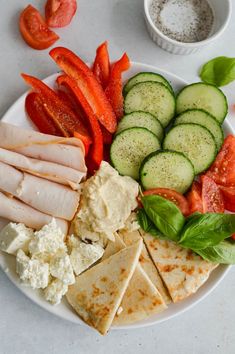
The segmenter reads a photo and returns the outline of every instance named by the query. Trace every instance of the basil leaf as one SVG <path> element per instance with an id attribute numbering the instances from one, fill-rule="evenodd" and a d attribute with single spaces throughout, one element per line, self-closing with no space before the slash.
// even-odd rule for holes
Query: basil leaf
<path id="1" fill-rule="evenodd" d="M 223 56 L 212 59 L 202 67 L 200 74 L 201 79 L 205 82 L 211 84 L 213 84 L 217 86 L 222 86 L 226 85 L 235 80 L 235 58 L 231 58 Z"/>
<path id="2" fill-rule="evenodd" d="M 223 241 L 217 245 L 213 247 L 209 247 L 202 250 L 197 251 L 198 254 L 204 259 L 208 261 L 223 264 L 235 264 L 235 243 L 232 243 L 228 241 Z"/>
<path id="3" fill-rule="evenodd" d="M 167 238 L 163 235 L 161 233 L 155 226 L 145 212 L 144 209 L 139 209 L 137 213 L 137 219 L 139 224 L 143 231 L 152 235 L 158 238 L 162 239 L 166 239 Z"/>
<path id="4" fill-rule="evenodd" d="M 181 235 L 180 244 L 184 247 L 189 248 L 195 251 L 207 248 L 207 247 L 214 246 L 218 244 L 225 239 L 231 236 L 235 231 L 235 214 L 218 214 L 214 213 L 198 214 L 198 213 L 191 216 L 189 220 L 186 224 Z"/>
<path id="5" fill-rule="evenodd" d="M 145 196 L 141 199 L 145 211 L 147 215 L 161 233 L 169 239 L 175 241 L 179 241 L 179 234 L 182 229 L 184 225 L 185 219 L 183 215 L 180 211 L 175 204 L 159 196 L 155 195 L 151 195 Z"/>

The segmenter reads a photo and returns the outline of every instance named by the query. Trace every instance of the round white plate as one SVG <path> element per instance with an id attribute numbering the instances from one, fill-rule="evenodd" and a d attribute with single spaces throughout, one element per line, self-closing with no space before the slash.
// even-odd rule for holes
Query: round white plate
<path id="1" fill-rule="evenodd" d="M 152 316 L 148 319 L 132 325 L 117 327 L 112 327 L 116 329 L 132 329 L 156 324 L 167 320 L 189 309 L 208 295 L 218 285 L 228 272 L 230 267 L 221 265 L 213 271 L 209 279 L 198 291 L 198 292 L 187 299 L 177 304 L 171 304 L 163 313 Z M 46 310 L 62 318 L 78 324 L 84 324 L 69 305 L 65 299 L 57 306 L 53 306 L 44 300 L 39 291 L 35 291 L 21 285 L 15 273 L 15 257 L 5 254 L 0 251 L 0 265 L 10 280 L 29 298 L 34 302 Z M 19 126 L 35 129 L 28 119 L 25 113 L 24 104 L 27 93 L 24 93 L 11 107 L 3 117 L 3 121 Z M 184 80 L 168 72 L 166 72 L 155 67 L 138 63 L 132 63 L 132 67 L 124 77 L 125 80 L 141 71 L 148 71 L 160 73 L 170 81 L 176 93 L 181 88 L 187 84 Z M 45 79 L 45 82 L 53 87 L 57 73 Z M 224 127 L 225 134 L 231 133 L 235 133 L 229 123 L 225 122 Z M 0 229 L 1 227 L 1 219 L 0 221 Z"/>

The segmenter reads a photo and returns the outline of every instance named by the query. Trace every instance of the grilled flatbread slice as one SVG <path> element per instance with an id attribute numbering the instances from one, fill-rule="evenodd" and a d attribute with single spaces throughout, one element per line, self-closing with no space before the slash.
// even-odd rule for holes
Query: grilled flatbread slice
<path id="1" fill-rule="evenodd" d="M 153 284 L 139 263 L 136 268 L 121 303 L 120 310 L 121 310 L 120 314 L 115 316 L 113 323 L 115 325 L 124 325 L 133 323 L 148 318 L 150 315 L 159 313 L 166 309 L 165 303 L 161 295 L 157 289 Z M 115 242 L 109 241 L 103 257 L 106 258 L 126 247 L 126 246 L 117 233 L 115 235 Z M 139 241 L 141 238 L 140 236 L 139 239 L 132 243 L 132 245 Z"/>
<path id="2" fill-rule="evenodd" d="M 115 315 L 121 303 L 124 294 L 127 288 L 131 278 L 136 268 L 140 254 L 143 241 L 138 241 L 137 243 L 120 251 L 112 256 L 104 260 L 77 277 L 75 284 L 71 285 L 66 295 L 68 301 L 81 318 L 89 325 L 95 328 L 102 334 L 106 334 L 112 323 Z"/>
<path id="3" fill-rule="evenodd" d="M 211 263 L 204 260 L 190 250 L 183 248 L 172 241 L 160 240 L 147 233 L 142 233 L 143 238 L 149 252 L 158 270 L 168 289 L 172 299 L 175 303 L 184 299 L 194 293 L 205 283 L 213 269 L 217 268 L 217 264 Z"/>
<path id="4" fill-rule="evenodd" d="M 163 298 L 166 304 L 168 304 L 172 302 L 169 293 L 162 280 L 157 269 L 149 255 L 145 245 L 143 242 L 143 245 L 139 261 L 142 268 L 145 272 L 154 285 L 156 287 Z M 140 232 L 139 231 L 127 232 L 122 231 L 118 233 L 126 245 L 127 246 L 131 245 L 132 244 L 141 238 Z"/>

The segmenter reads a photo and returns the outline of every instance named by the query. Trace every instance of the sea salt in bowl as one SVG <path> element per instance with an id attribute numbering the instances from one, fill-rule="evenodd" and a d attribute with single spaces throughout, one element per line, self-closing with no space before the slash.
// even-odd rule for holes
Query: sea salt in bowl
<path id="1" fill-rule="evenodd" d="M 157 3 L 157 0 L 144 0 L 144 11 L 145 19 L 148 31 L 151 37 L 156 44 L 165 50 L 174 54 L 183 55 L 187 55 L 193 53 L 217 40 L 225 30 L 229 22 L 232 11 L 232 7 L 231 0 L 207 0 L 208 3 L 212 11 L 212 25 L 210 26 L 211 17 L 208 13 L 208 19 L 206 14 L 202 12 L 203 16 L 202 23 L 204 28 L 202 33 L 197 36 L 198 40 L 190 42 L 190 26 L 194 32 L 195 30 L 195 19 L 193 13 L 190 9 L 190 1 L 193 2 L 193 0 L 184 0 L 184 5 L 182 0 L 165 0 L 164 9 L 160 14 L 161 18 L 161 22 L 157 23 L 157 19 L 153 18 L 153 14 L 151 12 L 151 7 L 153 2 Z M 180 30 L 185 31 L 186 35 L 184 40 L 184 35 L 180 36 Z M 158 0 L 159 3 L 164 1 Z M 198 2 L 194 0 L 194 4 Z M 204 21 L 206 17 L 208 21 Z M 191 33 L 191 37 L 193 37 L 193 33 Z M 187 8 L 189 12 L 187 14 Z"/>

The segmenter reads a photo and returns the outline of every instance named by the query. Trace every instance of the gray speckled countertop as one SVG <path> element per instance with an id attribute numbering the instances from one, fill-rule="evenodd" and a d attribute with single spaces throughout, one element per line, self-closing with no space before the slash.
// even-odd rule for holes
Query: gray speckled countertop
<path id="1" fill-rule="evenodd" d="M 74 353 L 79 354 L 130 353 L 199 354 L 235 354 L 235 337 L 234 333 L 235 313 L 235 268 L 233 268 L 217 289 L 207 298 L 191 310 L 167 322 L 152 327 L 128 331 L 113 331 L 103 338 L 95 332 L 86 328 L 67 322 L 48 313 L 32 303 L 13 286 L 2 271 L 0 271 L 0 354 L 31 354 L 52 353 L 61 354 Z M 200 65 L 210 58 L 220 55 L 235 56 L 235 14 L 228 29 L 218 42 L 202 51 L 191 56 L 180 57 L 172 55 L 158 48 L 151 40 L 146 31 L 142 14 L 143 0 L 78 0 L 79 6 L 77 15 L 70 26 L 57 31 L 61 37 L 59 45 L 67 46 L 79 53 L 86 61 L 92 61 L 96 46 L 106 39 L 110 41 L 110 52 L 113 59 L 118 57 L 126 50 L 132 60 L 155 65 L 161 68 L 172 72 L 190 82 L 198 80 L 197 73 Z M 22 71 L 43 78 L 54 72 L 55 68 L 54 64 L 47 55 L 47 51 L 38 52 L 31 49 L 23 43 L 18 32 L 17 25 L 19 10 L 28 4 L 28 0 L 1 0 L 0 41 L 1 45 L 0 56 L 0 115 L 2 116 L 7 109 L 25 90 L 25 86 L 19 75 Z M 235 82 L 224 89 L 230 100 L 235 102 Z M 30 3 L 37 5 L 44 2 L 35 0 Z"/>

